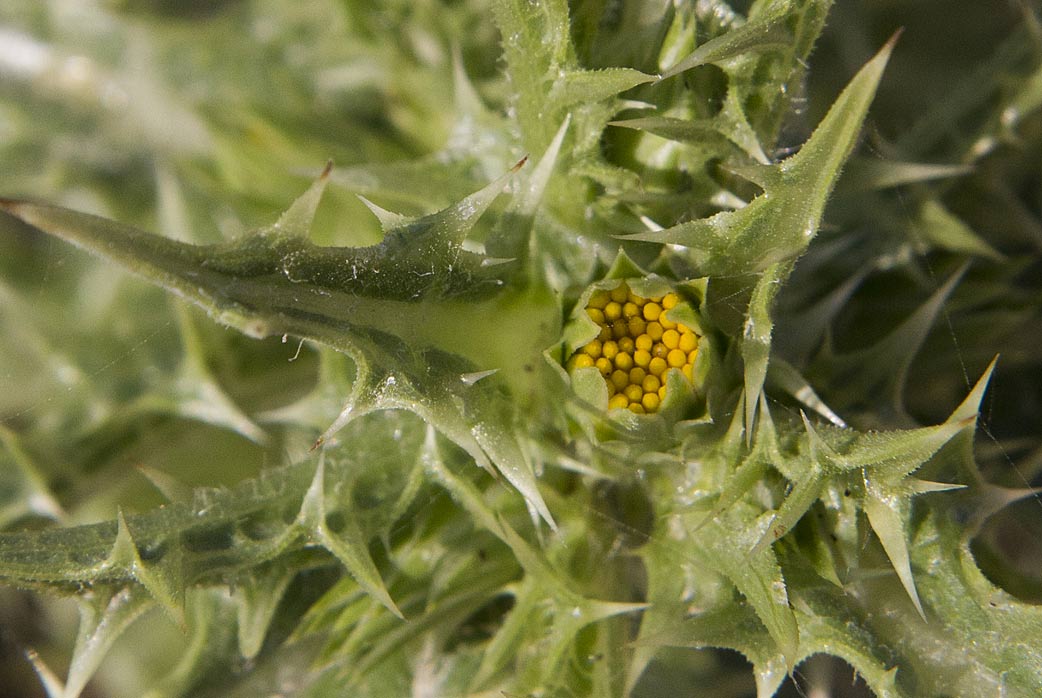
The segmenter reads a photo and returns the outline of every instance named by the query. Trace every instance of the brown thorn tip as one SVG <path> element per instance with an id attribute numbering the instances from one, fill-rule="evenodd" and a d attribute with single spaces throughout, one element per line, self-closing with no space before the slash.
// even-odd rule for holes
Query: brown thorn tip
<path id="1" fill-rule="evenodd" d="M 510 172 L 516 172 L 522 168 L 526 163 L 529 157 L 526 153 L 512 168 Z"/>
<path id="2" fill-rule="evenodd" d="M 320 175 L 320 179 L 328 179 L 334 166 L 333 160 L 329 159 Z"/>
<path id="3" fill-rule="evenodd" d="M 325 438 L 319 437 L 309 449 L 309 453 L 313 452 L 323 445 L 325 442 Z"/>

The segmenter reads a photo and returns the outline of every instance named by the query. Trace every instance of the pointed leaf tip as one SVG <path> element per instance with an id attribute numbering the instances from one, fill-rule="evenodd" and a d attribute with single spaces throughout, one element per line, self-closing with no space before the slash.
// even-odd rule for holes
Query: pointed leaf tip
<path id="1" fill-rule="evenodd" d="M 282 215 L 274 225 L 273 228 L 293 235 L 306 236 L 310 230 L 319 204 L 333 169 L 333 160 L 328 160 L 323 170 L 306 192 L 300 195 Z"/>
<path id="2" fill-rule="evenodd" d="M 360 194 L 356 196 L 374 215 L 378 220 L 384 233 L 405 224 L 408 220 L 407 216 L 385 209 L 364 196 Z"/>
<path id="3" fill-rule="evenodd" d="M 926 622 L 926 616 L 917 591 L 911 567 L 911 561 L 906 536 L 907 536 L 906 525 L 902 517 L 902 503 L 893 503 L 889 498 L 870 495 L 863 500 L 863 507 L 870 524 L 880 541 L 902 585 L 920 617 Z"/>
<path id="4" fill-rule="evenodd" d="M 970 422 L 975 423 L 980 409 L 980 405 L 1000 356 L 996 354 L 967 396 L 953 412 L 946 422 Z"/>

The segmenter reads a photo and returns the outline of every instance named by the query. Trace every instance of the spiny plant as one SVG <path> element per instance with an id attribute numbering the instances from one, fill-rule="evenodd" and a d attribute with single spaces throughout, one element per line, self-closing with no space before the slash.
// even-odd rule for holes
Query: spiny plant
<path id="1" fill-rule="evenodd" d="M 967 20 L 997 45 L 930 46 L 920 27 L 960 27 L 943 6 L 897 4 L 910 30 L 900 38 L 888 10 L 814 0 L 698 1 L 537 0 L 81 3 L 12 0 L 0 12 L 0 151 L 4 165 L 0 250 L 3 395 L 0 399 L 0 600 L 3 686 L 33 696 L 30 663 L 48 697 L 105 696 L 776 696 L 791 675 L 828 695 L 844 661 L 859 679 L 835 696 L 1032 696 L 1042 691 L 1042 587 L 1030 533 L 1038 530 L 1039 412 L 1042 45 L 1039 16 L 1026 5 Z M 989 406 L 996 427 L 976 440 L 978 413 L 993 375 L 1003 391 Z M 1007 511 L 1018 501 L 1027 520 L 1011 529 Z"/>

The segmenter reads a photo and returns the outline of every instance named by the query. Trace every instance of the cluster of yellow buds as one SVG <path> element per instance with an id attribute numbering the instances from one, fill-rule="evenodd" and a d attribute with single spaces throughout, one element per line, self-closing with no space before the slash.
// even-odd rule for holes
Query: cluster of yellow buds
<path id="1" fill-rule="evenodd" d="M 677 295 L 672 292 L 658 298 L 646 298 L 636 295 L 625 282 L 612 290 L 597 290 L 591 296 L 586 308 L 587 315 L 602 328 L 598 337 L 581 348 L 568 360 L 569 371 L 587 367 L 596 367 L 605 379 L 609 395 L 609 409 L 625 408 L 637 414 L 655 413 L 666 395 L 666 373 L 671 368 L 679 369 L 691 381 L 693 364 L 698 351 L 698 336 L 691 328 L 666 318 L 666 313 L 680 302 Z"/>

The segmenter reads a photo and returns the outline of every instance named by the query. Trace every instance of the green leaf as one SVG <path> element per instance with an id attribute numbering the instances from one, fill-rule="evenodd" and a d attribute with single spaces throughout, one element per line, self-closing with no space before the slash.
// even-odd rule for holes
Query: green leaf
<path id="1" fill-rule="evenodd" d="M 973 171 L 971 167 L 964 165 L 930 164 L 889 160 L 856 156 L 851 158 L 844 170 L 843 176 L 838 185 L 838 192 L 843 193 L 854 190 L 861 191 L 876 190 L 962 176 L 969 174 Z"/>
<path id="2" fill-rule="evenodd" d="M 653 81 L 657 78 L 632 69 L 622 68 L 612 68 L 593 71 L 587 70 L 574 70 L 562 72 L 554 82 L 547 97 L 548 101 L 562 111 L 582 102 L 595 102 L 607 99 L 633 87 Z"/>
<path id="3" fill-rule="evenodd" d="M 126 629 L 131 624 L 153 605 L 152 599 L 139 587 L 129 587 L 110 593 L 99 593 L 97 597 L 80 599 L 80 621 L 71 663 L 61 698 L 77 698 L 82 692 L 113 644 Z"/>
<path id="4" fill-rule="evenodd" d="M 512 172 L 458 203 L 430 216 L 398 223 L 378 246 L 367 248 L 315 247 L 302 236 L 310 228 L 330 167 L 274 225 L 224 246 L 195 246 L 159 237 L 117 223 L 47 205 L 7 201 L 4 208 L 30 223 L 120 263 L 160 285 L 203 306 L 214 318 L 255 337 L 293 333 L 350 353 L 359 365 L 359 376 L 348 405 L 319 441 L 325 442 L 350 419 L 376 409 L 403 408 L 419 412 L 450 434 L 482 463 L 488 457 L 551 526 L 553 521 L 539 494 L 532 469 L 513 436 L 510 402 L 499 402 L 496 411 L 483 414 L 477 403 L 488 404 L 486 387 L 468 388 L 459 375 L 477 370 L 503 370 L 505 380 L 515 391 L 525 391 L 541 351 L 553 341 L 559 322 L 554 301 L 545 290 L 509 292 L 486 256 L 465 251 L 461 245 L 469 230 L 502 189 Z M 529 208 L 546 185 L 561 137 L 548 153 L 537 190 L 526 196 Z M 456 354 L 471 362 L 470 370 L 437 356 Z M 202 403 L 208 416 L 221 401 L 212 399 Z M 495 331 L 503 317 L 510 317 L 509 331 Z M 452 393 L 462 399 L 463 410 L 447 397 Z M 450 370 L 432 370 L 434 364 L 454 365 Z"/>
<path id="5" fill-rule="evenodd" d="M 741 350 L 744 366 L 745 398 L 745 411 L 747 443 L 751 443 L 757 410 L 767 374 L 773 324 L 771 317 L 771 306 L 782 282 L 791 273 L 791 264 L 784 263 L 771 266 L 761 275 L 754 288 L 750 299 L 742 335 Z"/>
<path id="6" fill-rule="evenodd" d="M 790 8 L 789 2 L 772 2 L 765 10 L 741 26 L 702 44 L 692 53 L 663 72 L 662 79 L 668 78 L 700 65 L 711 63 L 721 63 L 750 53 L 788 48 L 790 36 L 784 21 Z"/>
<path id="7" fill-rule="evenodd" d="M 711 568 L 725 575 L 745 597 L 777 646 L 788 667 L 792 668 L 797 658 L 799 633 L 795 618 L 789 606 L 785 582 L 775 554 L 770 546 L 758 547 L 753 545 L 768 522 L 765 518 L 752 523 L 745 517 L 730 513 L 705 526 L 699 534 L 697 547 L 699 558 Z M 745 555 L 736 554 L 747 550 L 752 551 Z"/>
<path id="8" fill-rule="evenodd" d="M 313 479 L 303 499 L 296 522 L 315 542 L 328 550 L 344 565 L 359 585 L 397 616 L 404 619 L 403 615 L 391 598 L 376 566 L 368 552 L 368 542 L 355 522 L 348 518 L 345 530 L 340 534 L 334 533 L 329 527 L 326 509 L 325 463 L 324 453 L 319 455 L 318 462 Z"/>
<path id="9" fill-rule="evenodd" d="M 609 125 L 640 130 L 665 138 L 699 147 L 715 153 L 721 150 L 721 145 L 726 141 L 734 144 L 743 152 L 758 163 L 768 166 L 769 160 L 763 151 L 758 136 L 749 124 L 739 99 L 739 92 L 729 87 L 722 110 L 712 118 L 685 120 L 672 117 L 649 117 L 612 121 Z"/>
<path id="10" fill-rule="evenodd" d="M 813 134 L 796 155 L 770 168 L 763 166 L 735 168 L 735 172 L 762 186 L 765 191 L 742 209 L 719 213 L 709 218 L 683 223 L 660 231 L 628 235 L 625 239 L 681 245 L 690 261 L 703 275 L 748 273 L 765 270 L 772 264 L 794 260 L 804 251 L 817 232 L 824 206 L 845 161 L 855 144 L 862 123 L 894 44 L 896 37 L 865 65 L 843 91 Z"/>
<path id="11" fill-rule="evenodd" d="M 551 141 L 553 131 L 562 115 L 546 113 L 544 106 L 547 94 L 561 70 L 575 67 L 569 37 L 569 15 L 566 0 L 549 0 L 533 3 L 522 0 L 495 0 L 492 4 L 493 16 L 502 38 L 502 48 L 513 93 L 513 104 L 521 131 L 524 147 L 530 151 L 542 152 Z"/>
<path id="12" fill-rule="evenodd" d="M 7 211 L 38 228 L 93 251 L 202 306 L 212 317 L 255 337 L 290 334 L 311 338 L 345 350 L 372 343 L 372 333 L 388 333 L 417 348 L 436 346 L 442 341 L 457 345 L 440 347 L 488 362 L 477 347 L 463 348 L 458 340 L 471 335 L 462 328 L 483 325 L 475 316 L 496 312 L 480 304 L 462 301 L 466 297 L 495 295 L 501 283 L 482 266 L 482 258 L 459 247 L 470 228 L 506 184 L 503 178 L 455 205 L 392 230 L 380 246 L 365 248 L 316 247 L 304 239 L 329 169 L 275 224 L 227 245 L 196 246 L 158 237 L 119 223 L 49 205 L 5 200 L 1 205 Z M 444 303 L 445 315 L 435 322 L 429 319 L 438 303 Z M 463 320 L 453 328 L 445 325 Z"/>
<path id="13" fill-rule="evenodd" d="M 927 245 L 953 252 L 975 255 L 996 261 L 1001 261 L 1003 256 L 982 240 L 971 228 L 950 212 L 939 202 L 931 199 L 922 204 L 916 227 Z"/>

